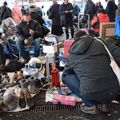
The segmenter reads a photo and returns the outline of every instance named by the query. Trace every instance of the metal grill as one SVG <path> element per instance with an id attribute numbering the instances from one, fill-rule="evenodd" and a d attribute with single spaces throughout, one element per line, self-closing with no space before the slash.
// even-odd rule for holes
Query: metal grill
<path id="1" fill-rule="evenodd" d="M 56 111 L 62 111 L 75 110 L 80 110 L 80 105 L 72 106 L 58 105 L 49 104 L 49 105 L 40 106 L 36 106 L 35 108 L 29 110 L 23 111 L 26 112 L 43 112 Z"/>

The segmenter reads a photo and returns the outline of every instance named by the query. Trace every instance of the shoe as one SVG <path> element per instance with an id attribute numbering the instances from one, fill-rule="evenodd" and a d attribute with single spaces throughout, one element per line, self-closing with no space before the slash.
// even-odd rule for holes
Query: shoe
<path id="1" fill-rule="evenodd" d="M 21 58 L 20 59 L 19 61 L 23 64 L 25 65 L 25 64 L 29 62 L 30 58 L 31 57 L 29 57 L 25 59 Z"/>
<path id="2" fill-rule="evenodd" d="M 10 80 L 9 76 L 7 76 L 4 78 L 3 79 L 2 83 L 6 83 L 6 84 L 10 82 Z"/>
<path id="3" fill-rule="evenodd" d="M 17 108 L 18 102 L 18 98 L 14 93 L 10 93 L 3 96 L 3 103 L 6 107 L 7 105 L 8 110 L 11 111 L 15 110 Z"/>
<path id="4" fill-rule="evenodd" d="M 29 107 L 33 107 L 34 106 L 34 102 L 32 97 L 31 96 L 29 91 L 25 91 L 27 92 L 23 94 L 25 94 L 26 102 L 26 103 Z"/>
<path id="5" fill-rule="evenodd" d="M 37 93 L 38 89 L 35 78 L 34 77 L 30 77 L 29 80 L 29 85 L 28 89 L 29 87 L 29 91 L 32 95 L 33 94 Z"/>
<path id="6" fill-rule="evenodd" d="M 18 74 L 19 73 L 15 72 L 14 73 L 12 77 L 12 80 L 17 80 Z"/>
<path id="7" fill-rule="evenodd" d="M 22 91 L 21 90 L 21 94 L 19 100 L 19 107 L 21 108 L 25 108 L 26 107 L 26 103 L 24 95 Z"/>
<path id="8" fill-rule="evenodd" d="M 48 86 L 49 84 L 48 80 L 47 79 L 43 77 L 44 78 L 41 78 L 42 89 L 43 88 L 44 88 Z"/>
<path id="9" fill-rule="evenodd" d="M 24 78 L 23 71 L 20 71 L 20 72 L 17 77 L 17 80 L 20 80 Z"/>
<path id="10" fill-rule="evenodd" d="M 5 71 L 5 67 L 3 66 L 0 67 L 0 72 L 4 72 Z"/>
<path id="11" fill-rule="evenodd" d="M 108 113 L 106 112 L 111 112 L 112 108 L 111 104 L 101 104 L 97 106 L 99 107 L 98 108 L 103 112 Z"/>
<path id="12" fill-rule="evenodd" d="M 89 107 L 84 104 L 81 104 L 80 106 L 81 110 L 83 113 L 92 114 L 96 114 L 97 112 L 97 107 L 94 105 Z"/>
<path id="13" fill-rule="evenodd" d="M 26 104 L 27 105 L 30 107 L 31 107 L 35 104 L 34 103 L 30 94 L 29 89 L 28 91 L 29 80 L 28 82 L 25 78 L 23 81 L 22 79 L 21 86 L 21 90 L 23 93 L 25 98 Z"/>

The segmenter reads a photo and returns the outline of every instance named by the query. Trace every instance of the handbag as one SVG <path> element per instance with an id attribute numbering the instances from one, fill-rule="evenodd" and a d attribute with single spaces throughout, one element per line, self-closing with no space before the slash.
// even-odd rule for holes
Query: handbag
<path id="1" fill-rule="evenodd" d="M 105 44 L 100 40 L 96 38 L 96 40 L 97 40 L 103 44 L 105 48 L 109 55 L 111 61 L 110 65 L 118 80 L 120 86 L 120 69 L 113 57 L 112 55 Z"/>

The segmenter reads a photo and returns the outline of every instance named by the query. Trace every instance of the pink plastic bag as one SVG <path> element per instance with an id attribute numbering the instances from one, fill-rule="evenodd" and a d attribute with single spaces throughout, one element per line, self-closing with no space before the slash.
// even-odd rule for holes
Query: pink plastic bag
<path id="1" fill-rule="evenodd" d="M 56 104 L 61 103 L 59 104 L 68 105 L 75 106 L 76 105 L 76 101 L 74 96 L 69 96 L 56 94 L 53 94 L 53 103 Z"/>

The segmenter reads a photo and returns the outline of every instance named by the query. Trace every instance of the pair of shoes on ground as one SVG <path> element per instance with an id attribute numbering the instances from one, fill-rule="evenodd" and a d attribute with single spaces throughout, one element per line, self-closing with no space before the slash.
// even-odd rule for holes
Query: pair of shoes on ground
<path id="1" fill-rule="evenodd" d="M 17 80 L 18 81 L 24 78 L 23 73 L 23 71 L 18 72 L 20 73 L 14 72 L 14 73 L 12 77 L 12 80 Z"/>
<path id="2" fill-rule="evenodd" d="M 111 104 L 106 104 L 94 105 L 89 107 L 87 106 L 83 103 L 82 103 L 80 107 L 82 112 L 84 113 L 91 114 L 96 114 L 100 111 L 106 113 L 110 112 L 111 110 Z"/>
<path id="3" fill-rule="evenodd" d="M 25 80 L 20 81 L 21 87 L 21 92 L 19 100 L 19 105 L 21 108 L 25 108 L 26 106 L 26 105 L 30 107 L 32 107 L 34 105 L 33 98 L 32 98 L 28 89 L 29 81 L 28 81 L 24 79 Z"/>

